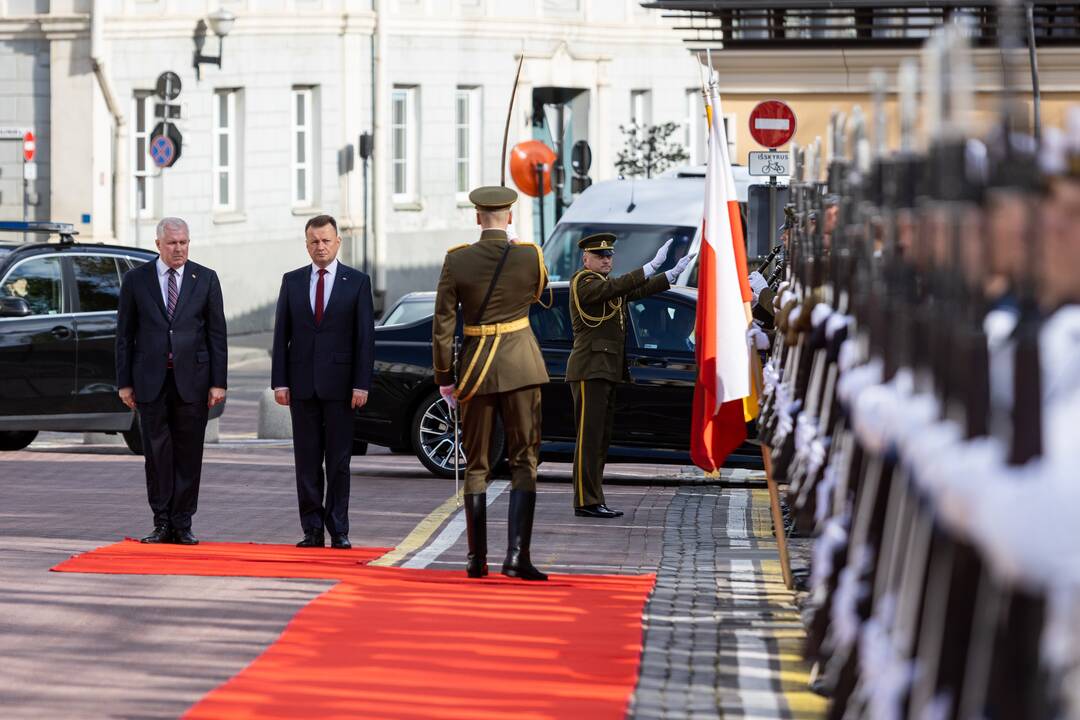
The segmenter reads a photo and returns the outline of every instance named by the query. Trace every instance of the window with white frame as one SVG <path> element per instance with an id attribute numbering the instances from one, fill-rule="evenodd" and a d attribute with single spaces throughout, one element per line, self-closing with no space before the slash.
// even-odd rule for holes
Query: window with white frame
<path id="1" fill-rule="evenodd" d="M 391 97 L 391 168 L 393 201 L 399 203 L 415 202 L 417 198 L 418 120 L 417 115 L 417 87 L 394 86 Z"/>
<path id="2" fill-rule="evenodd" d="M 646 125 L 651 123 L 651 92 L 648 90 L 631 90 L 631 122 L 641 125 Z"/>
<path id="3" fill-rule="evenodd" d="M 292 170 L 292 202 L 295 207 L 309 207 L 315 204 L 315 159 L 314 154 L 315 114 L 315 89 L 311 87 L 294 87 L 292 95 L 292 139 L 291 148 Z"/>
<path id="4" fill-rule="evenodd" d="M 149 156 L 149 142 L 154 123 L 153 117 L 154 95 L 152 91 L 136 91 L 133 100 L 133 148 L 132 152 L 133 182 L 133 194 L 132 205 L 134 217 L 145 218 L 153 216 L 153 191 L 151 167 L 152 163 Z"/>
<path id="5" fill-rule="evenodd" d="M 457 196 L 458 201 L 467 200 L 469 191 L 480 184 L 481 148 L 481 96 L 479 87 L 460 87 L 456 89 L 455 102 L 455 176 Z"/>
<path id="6" fill-rule="evenodd" d="M 689 158 L 689 165 L 699 165 L 704 163 L 707 138 L 705 130 L 706 120 L 702 95 L 700 89 L 686 89 L 685 97 L 684 142 Z"/>
<path id="7" fill-rule="evenodd" d="M 237 99 L 240 91 L 233 89 L 217 90 L 214 95 L 212 124 L 213 130 L 212 155 L 212 207 L 215 212 L 230 212 L 238 209 L 237 189 L 238 185 L 238 140 Z"/>

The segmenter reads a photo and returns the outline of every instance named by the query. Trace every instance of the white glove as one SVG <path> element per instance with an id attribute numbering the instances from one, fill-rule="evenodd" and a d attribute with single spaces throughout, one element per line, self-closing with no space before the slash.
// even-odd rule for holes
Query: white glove
<path id="1" fill-rule="evenodd" d="M 457 401 L 454 395 L 455 391 L 455 385 L 448 385 L 444 386 L 440 386 L 439 389 L 440 394 L 447 403 L 451 409 L 455 409 L 457 406 Z"/>
<path id="2" fill-rule="evenodd" d="M 669 284 L 673 284 L 678 277 L 684 272 L 687 267 L 697 256 L 696 254 L 692 255 L 687 255 L 679 259 L 673 268 L 669 269 L 666 273 Z"/>
<path id="3" fill-rule="evenodd" d="M 753 292 L 753 299 L 756 301 L 760 292 L 768 287 L 768 282 L 761 273 L 755 270 L 749 274 L 749 284 Z"/>
<path id="4" fill-rule="evenodd" d="M 768 350 L 770 343 L 768 336 L 763 331 L 756 323 L 752 323 L 747 330 L 747 336 L 749 347 L 762 351 Z"/>
<path id="5" fill-rule="evenodd" d="M 664 245 L 660 247 L 652 261 L 643 266 L 644 273 L 646 278 L 651 277 L 665 262 L 671 245 L 674 239 L 670 238 Z"/>

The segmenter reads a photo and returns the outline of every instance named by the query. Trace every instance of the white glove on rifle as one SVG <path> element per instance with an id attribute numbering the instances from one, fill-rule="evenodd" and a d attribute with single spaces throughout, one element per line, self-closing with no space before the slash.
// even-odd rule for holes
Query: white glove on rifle
<path id="1" fill-rule="evenodd" d="M 666 260 L 671 245 L 674 239 L 670 238 L 664 245 L 660 247 L 652 261 L 644 265 L 643 269 L 646 278 L 650 277 L 656 273 L 659 268 L 663 265 Z"/>
<path id="2" fill-rule="evenodd" d="M 678 277 L 683 273 L 688 266 L 697 256 L 696 254 L 692 255 L 687 255 L 679 259 L 676 263 L 674 267 L 666 271 L 666 274 L 669 284 L 673 284 Z"/>
<path id="3" fill-rule="evenodd" d="M 749 274 L 749 284 L 752 290 L 754 302 L 756 301 L 760 292 L 768 287 L 768 282 L 761 273 L 755 270 Z"/>
<path id="4" fill-rule="evenodd" d="M 439 392 L 442 397 L 448 404 L 451 409 L 455 409 L 457 406 L 457 401 L 454 394 L 456 388 L 455 385 L 448 385 L 444 386 L 439 386 Z"/>

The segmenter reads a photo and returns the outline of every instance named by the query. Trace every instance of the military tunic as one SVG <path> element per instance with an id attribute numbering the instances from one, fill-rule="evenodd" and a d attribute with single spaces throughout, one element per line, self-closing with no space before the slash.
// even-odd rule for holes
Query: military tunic
<path id="1" fill-rule="evenodd" d="M 625 349 L 628 318 L 624 309 L 625 302 L 658 293 L 671 287 L 663 272 L 647 278 L 642 268 L 611 279 L 585 268 L 572 277 L 570 308 L 574 337 L 573 348 L 568 361 L 566 379 L 570 386 L 574 401 L 577 440 L 574 459 L 574 506 L 581 507 L 605 504 L 602 486 L 603 470 L 614 424 L 615 396 L 617 383 L 630 381 Z"/>
<path id="2" fill-rule="evenodd" d="M 432 340 L 435 381 L 440 386 L 456 384 L 461 410 L 462 440 L 467 460 L 465 493 L 484 493 L 490 474 L 491 437 L 498 415 L 502 417 L 514 489 L 534 491 L 540 439 L 540 386 L 548 382 L 548 373 L 528 319 L 530 305 L 540 299 L 548 282 L 540 248 L 530 243 L 510 243 L 504 230 L 484 229 L 478 242 L 451 249 L 446 255 L 437 290 Z M 465 326 L 465 336 L 455 378 L 453 366 L 453 344 L 459 303 Z M 503 252 L 507 258 L 481 318 L 477 316 Z"/>

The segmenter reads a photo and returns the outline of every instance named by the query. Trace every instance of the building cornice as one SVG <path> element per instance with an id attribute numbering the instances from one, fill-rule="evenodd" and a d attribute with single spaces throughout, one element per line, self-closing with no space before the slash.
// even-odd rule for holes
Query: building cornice
<path id="1" fill-rule="evenodd" d="M 737 51 L 733 50 L 712 53 L 713 65 L 719 77 L 721 92 L 769 93 L 791 95 L 849 93 L 866 93 L 871 91 L 870 72 L 878 68 L 886 70 L 891 92 L 895 92 L 896 75 L 901 62 L 907 58 L 918 59 L 918 51 L 899 49 L 870 50 L 770 50 Z M 1042 92 L 1080 92 L 1080 48 L 1055 48 L 1038 49 L 1040 87 Z M 1000 52 L 990 49 L 973 51 L 977 92 L 999 91 L 1002 86 Z M 1028 87 L 1030 78 L 1026 52 L 1017 56 L 1018 82 L 1023 90 Z"/>
<path id="2" fill-rule="evenodd" d="M 90 27 L 90 16 L 83 14 L 68 15 L 14 16 L 0 19 L 0 40 L 70 40 L 89 35 Z"/>

